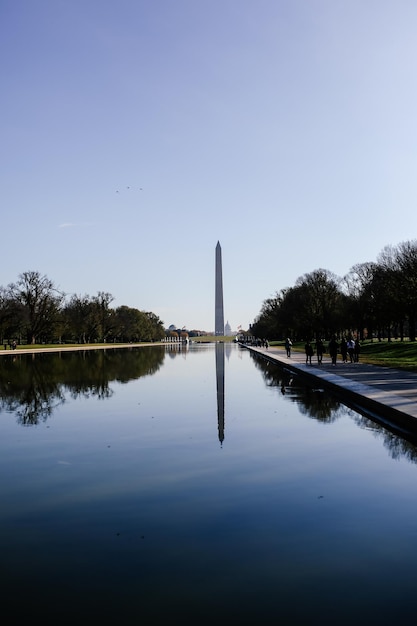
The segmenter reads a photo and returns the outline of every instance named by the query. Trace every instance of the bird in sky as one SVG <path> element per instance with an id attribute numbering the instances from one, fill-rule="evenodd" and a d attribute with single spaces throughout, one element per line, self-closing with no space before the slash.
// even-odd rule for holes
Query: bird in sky
<path id="1" fill-rule="evenodd" d="M 126 186 L 126 190 L 131 190 L 131 187 L 130 186 Z M 119 194 L 121 192 L 118 190 L 117 189 L 115 193 Z M 142 190 L 143 192 L 143 188 L 139 188 L 141 192 Z"/>

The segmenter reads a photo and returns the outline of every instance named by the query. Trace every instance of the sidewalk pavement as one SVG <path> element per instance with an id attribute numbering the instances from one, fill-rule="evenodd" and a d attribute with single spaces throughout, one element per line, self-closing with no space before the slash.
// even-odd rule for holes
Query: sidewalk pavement
<path id="1" fill-rule="evenodd" d="M 18 348 L 14 350 L 10 349 L 2 349 L 1 344 L 0 345 L 0 356 L 18 356 L 24 354 L 57 352 L 72 351 L 103 350 L 126 348 L 134 348 L 146 346 L 163 345 L 157 342 L 144 342 L 142 343 L 130 343 L 122 344 L 112 343 L 93 345 L 95 344 L 83 344 L 66 346 L 65 344 L 60 344 L 55 347 L 39 348 Z"/>
<path id="2" fill-rule="evenodd" d="M 329 355 L 323 355 L 322 364 L 318 364 L 316 355 L 312 357 L 312 364 L 306 364 L 306 358 L 303 352 L 291 351 L 291 357 L 287 357 L 285 349 L 276 347 L 260 348 L 249 346 L 244 346 L 270 361 L 275 362 L 294 373 L 303 376 L 320 383 L 342 397 L 353 408 L 364 409 L 378 420 L 405 433 L 417 434 L 417 373 L 399 370 L 361 363 L 343 363 L 340 359 L 340 354 L 336 365 L 332 365 Z"/>

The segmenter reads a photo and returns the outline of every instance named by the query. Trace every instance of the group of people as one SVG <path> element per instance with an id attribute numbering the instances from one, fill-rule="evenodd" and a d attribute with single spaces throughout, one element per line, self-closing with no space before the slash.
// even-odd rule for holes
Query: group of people
<path id="1" fill-rule="evenodd" d="M 323 355 L 325 351 L 325 347 L 323 341 L 319 338 L 316 342 L 315 347 L 315 351 L 313 346 L 308 339 L 305 345 L 306 364 L 312 364 L 312 357 L 316 351 L 317 356 L 317 360 L 318 364 L 322 364 Z"/>
<path id="2" fill-rule="evenodd" d="M 349 358 L 350 363 L 355 363 L 359 362 L 360 346 L 360 342 L 358 338 L 354 339 L 351 337 L 347 340 L 344 336 L 339 344 L 335 336 L 333 336 L 328 345 L 328 351 L 333 365 L 336 365 L 339 349 L 343 363 L 347 363 Z M 319 338 L 315 343 L 315 348 L 309 340 L 305 343 L 306 364 L 312 364 L 312 358 L 316 353 L 318 365 L 322 363 L 323 355 L 326 351 L 323 340 Z M 285 348 L 287 357 L 291 357 L 292 340 L 288 337 L 285 342 Z"/>
<path id="3" fill-rule="evenodd" d="M 269 345 L 269 344 L 268 340 L 264 338 L 263 339 L 259 339 L 259 338 L 255 340 L 255 345 L 258 347 L 263 347 L 268 349 Z"/>
<path id="4" fill-rule="evenodd" d="M 339 348 L 341 354 L 343 363 L 348 363 L 348 357 L 351 363 L 359 362 L 360 346 L 359 338 L 355 339 L 351 338 L 347 339 L 343 337 L 340 344 L 337 341 L 335 336 L 333 336 L 328 345 L 328 351 L 333 365 L 336 365 Z M 318 365 L 322 363 L 323 355 L 325 351 L 325 347 L 323 342 L 321 339 L 317 339 L 315 346 L 315 351 L 313 346 L 309 340 L 305 343 L 306 364 L 311 364 L 315 352 L 316 352 Z M 290 348 L 288 349 L 287 345 L 292 346 L 291 342 L 289 338 L 287 338 L 286 343 L 287 356 L 290 356 Z"/>
<path id="5" fill-rule="evenodd" d="M 351 363 L 359 361 L 360 343 L 358 339 L 355 340 L 352 338 L 347 339 L 343 336 L 340 346 L 340 350 L 343 363 L 348 363 L 348 357 Z"/>
<path id="6" fill-rule="evenodd" d="M 4 343 L 4 347 L 5 351 L 7 349 L 7 345 L 9 345 L 9 349 L 11 349 L 15 350 L 17 347 L 17 343 L 14 339 L 12 343 L 9 339 L 8 344 L 5 341 Z"/>

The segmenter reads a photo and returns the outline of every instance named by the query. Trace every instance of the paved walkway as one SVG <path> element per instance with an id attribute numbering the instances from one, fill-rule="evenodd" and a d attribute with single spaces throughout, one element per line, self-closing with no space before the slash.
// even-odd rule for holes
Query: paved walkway
<path id="1" fill-rule="evenodd" d="M 276 362 L 293 372 L 308 378 L 342 396 L 351 406 L 364 409 L 368 412 L 377 416 L 378 420 L 386 423 L 405 433 L 417 433 L 417 373 L 409 372 L 360 363 L 343 363 L 340 359 L 334 367 L 328 355 L 324 355 L 322 364 L 317 364 L 317 357 L 312 356 L 312 365 L 306 364 L 305 353 L 291 351 L 291 358 L 287 357 L 284 349 L 275 347 L 263 348 L 247 347 L 253 352 L 259 353 L 263 357 Z"/>

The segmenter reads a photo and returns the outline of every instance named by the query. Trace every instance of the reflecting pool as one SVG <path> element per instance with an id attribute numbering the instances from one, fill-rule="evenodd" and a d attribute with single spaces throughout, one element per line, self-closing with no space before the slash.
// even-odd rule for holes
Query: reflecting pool
<path id="1" fill-rule="evenodd" d="M 417 447 L 345 406 L 324 390 L 306 387 L 283 370 L 232 344 L 192 345 L 188 348 L 164 346 L 33 355 L 4 355 L 0 360 L 0 515 L 1 585 L 4 614 L 12 610 L 11 624 L 41 616 L 43 623 L 100 620 L 121 624 L 297 624 L 414 624 L 414 593 L 417 564 Z"/>

